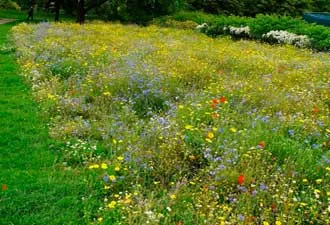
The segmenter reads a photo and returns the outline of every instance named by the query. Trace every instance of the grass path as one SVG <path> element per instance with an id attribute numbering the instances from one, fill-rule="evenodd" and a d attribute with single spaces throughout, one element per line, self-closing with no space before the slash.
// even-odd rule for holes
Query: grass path
<path id="1" fill-rule="evenodd" d="M 85 175 L 77 170 L 64 170 L 56 165 L 56 153 L 49 147 L 56 145 L 49 137 L 45 123 L 38 117 L 38 109 L 31 96 L 31 91 L 27 85 L 22 82 L 21 78 L 18 74 L 18 67 L 15 61 L 13 54 L 0 51 L 0 170 L 0 185 L 2 185 L 2 190 L 0 190 L 0 224 L 77 224 L 84 224 L 83 219 L 83 208 L 81 197 L 86 195 L 87 189 L 84 182 Z M 7 43 L 7 34 L 14 23 L 0 25 L 0 46 Z"/>

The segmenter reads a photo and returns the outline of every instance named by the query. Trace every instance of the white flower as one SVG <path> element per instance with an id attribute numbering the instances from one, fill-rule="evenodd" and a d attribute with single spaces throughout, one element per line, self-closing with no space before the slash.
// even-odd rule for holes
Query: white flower
<path id="1" fill-rule="evenodd" d="M 310 39 L 305 35 L 299 35 L 282 30 L 273 30 L 261 36 L 266 41 L 273 43 L 288 44 L 294 45 L 298 47 L 306 47 L 310 45 Z"/>
<path id="2" fill-rule="evenodd" d="M 235 36 L 241 37 L 244 36 L 250 37 L 250 28 L 248 26 L 242 27 L 227 26 L 223 28 L 225 32 L 226 31 L 229 31 L 230 35 Z"/>
<path id="3" fill-rule="evenodd" d="M 207 23 L 203 23 L 203 24 L 197 26 L 196 29 L 196 30 L 200 30 L 208 28 L 208 24 Z"/>

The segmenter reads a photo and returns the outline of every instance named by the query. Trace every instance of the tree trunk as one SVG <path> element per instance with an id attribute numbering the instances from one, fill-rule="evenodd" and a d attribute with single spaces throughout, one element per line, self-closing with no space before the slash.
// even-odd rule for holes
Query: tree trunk
<path id="1" fill-rule="evenodd" d="M 58 22 L 59 21 L 60 11 L 60 0 L 56 0 L 55 3 L 55 22 Z"/>
<path id="2" fill-rule="evenodd" d="M 77 22 L 81 24 L 83 24 L 85 21 L 85 13 L 86 15 L 85 6 L 85 0 L 77 0 Z"/>
<path id="3" fill-rule="evenodd" d="M 34 10 L 35 2 L 34 0 L 30 0 L 29 2 L 28 17 L 27 19 L 33 21 L 34 19 Z"/>

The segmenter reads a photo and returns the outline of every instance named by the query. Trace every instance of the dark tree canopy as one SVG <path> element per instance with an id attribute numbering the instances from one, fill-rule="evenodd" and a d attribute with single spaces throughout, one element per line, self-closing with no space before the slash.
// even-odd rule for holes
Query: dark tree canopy
<path id="1" fill-rule="evenodd" d="M 75 15 L 78 23 L 84 23 L 87 14 L 91 14 L 102 19 L 128 21 L 132 22 L 143 23 L 155 17 L 168 14 L 180 9 L 202 10 L 208 13 L 245 16 L 254 16 L 258 14 L 277 14 L 284 15 L 299 16 L 306 11 L 330 11 L 330 0 L 6 0 L 18 3 L 23 9 L 28 10 L 33 5 L 38 5 L 38 8 L 45 8 L 49 11 L 55 13 L 55 21 L 59 21 L 60 13 L 60 9 L 63 9 L 66 14 Z"/>

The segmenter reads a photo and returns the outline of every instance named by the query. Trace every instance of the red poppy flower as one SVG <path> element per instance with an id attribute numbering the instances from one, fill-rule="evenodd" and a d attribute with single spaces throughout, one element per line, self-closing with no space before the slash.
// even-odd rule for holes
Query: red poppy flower
<path id="1" fill-rule="evenodd" d="M 258 143 L 258 147 L 263 149 L 264 147 L 265 149 L 265 143 L 266 142 L 262 141 Z"/>
<path id="2" fill-rule="evenodd" d="M 276 211 L 277 207 L 275 203 L 272 203 L 271 207 L 272 211 Z"/>
<path id="3" fill-rule="evenodd" d="M 7 189 L 8 188 L 6 184 L 2 184 L 2 191 L 6 191 Z"/>
<path id="4" fill-rule="evenodd" d="M 221 104 L 222 103 L 228 102 L 227 101 L 226 97 L 221 97 L 220 100 Z"/>
<path id="5" fill-rule="evenodd" d="M 241 185 L 244 183 L 245 178 L 243 174 L 241 174 L 240 176 L 239 174 L 238 180 L 238 184 Z"/>

